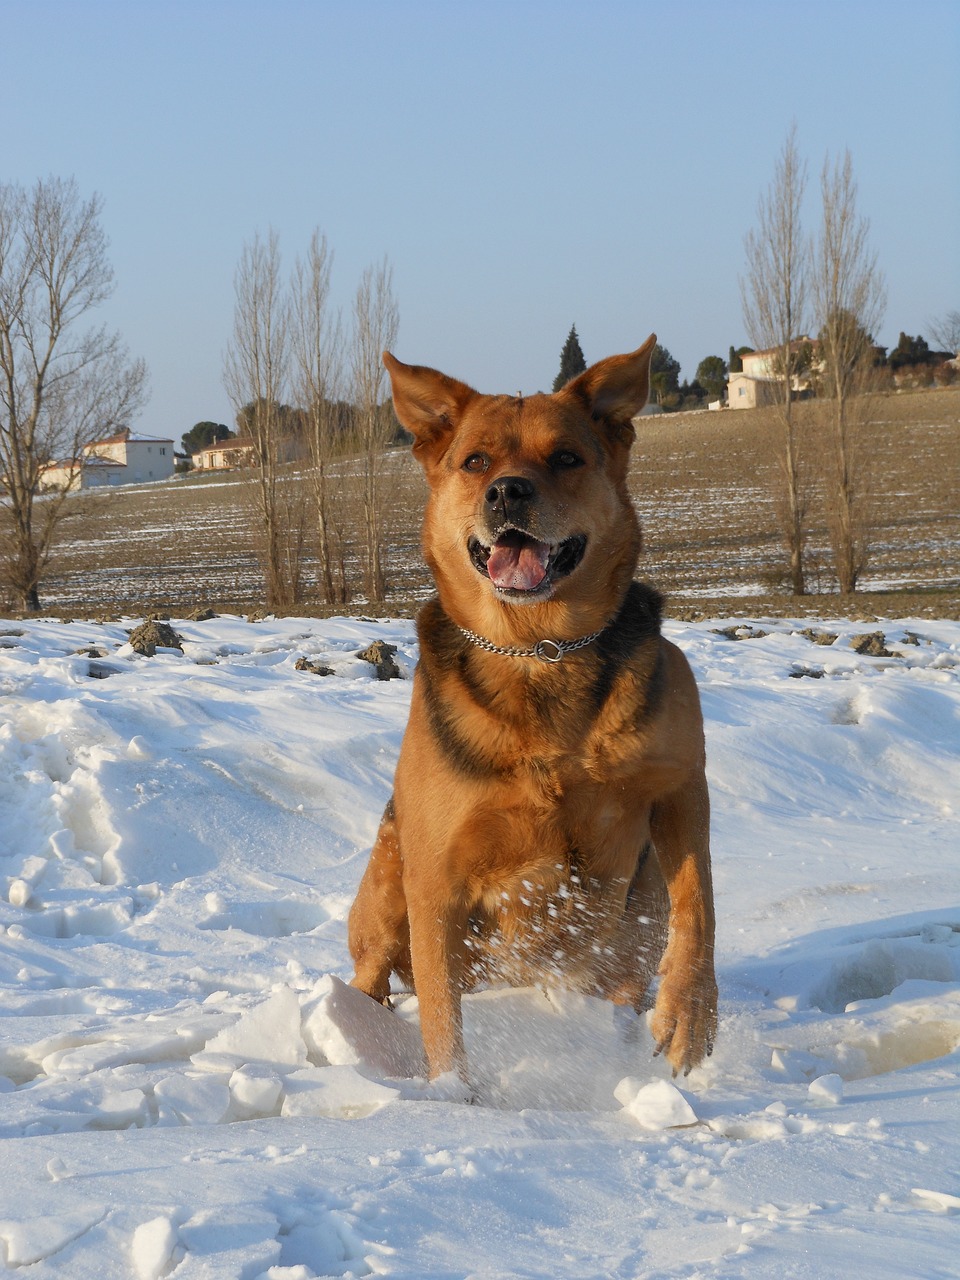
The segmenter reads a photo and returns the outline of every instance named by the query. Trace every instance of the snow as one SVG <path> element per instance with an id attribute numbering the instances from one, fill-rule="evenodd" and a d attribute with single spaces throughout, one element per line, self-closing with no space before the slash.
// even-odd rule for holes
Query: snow
<path id="1" fill-rule="evenodd" d="M 625 1077 L 615 1088 L 614 1097 L 623 1104 L 624 1111 L 646 1129 L 655 1130 L 692 1125 L 696 1123 L 698 1118 L 689 1098 L 670 1081 L 658 1079 L 646 1084 L 632 1077 Z"/>
<path id="2" fill-rule="evenodd" d="M 136 655 L 121 624 L 0 621 L 0 1266 L 31 1276 L 309 1280 L 324 1276 L 457 1277 L 955 1277 L 960 1207 L 960 883 L 960 622 L 824 620 L 833 644 L 815 644 L 807 621 L 732 618 L 666 628 L 690 657 L 700 684 L 708 729 L 722 1023 L 713 1059 L 675 1082 L 641 1021 L 620 1019 L 602 1002 L 561 992 L 488 990 L 464 1000 L 476 1103 L 453 1080 L 425 1081 L 414 996 L 399 992 L 391 1013 L 349 989 L 346 917 L 388 793 L 407 710 L 417 646 L 410 621 L 271 619 L 257 623 L 224 616 L 204 622 L 173 621 L 185 647 Z M 405 679 L 383 682 L 355 654 L 377 638 L 395 645 Z M 850 639 L 864 630 L 883 629 L 888 657 L 855 653 Z M 294 670 L 302 655 L 335 668 L 331 678 Z"/>

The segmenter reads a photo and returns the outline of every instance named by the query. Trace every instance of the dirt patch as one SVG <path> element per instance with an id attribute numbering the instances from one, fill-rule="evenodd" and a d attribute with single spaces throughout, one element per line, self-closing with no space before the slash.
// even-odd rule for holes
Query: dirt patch
<path id="1" fill-rule="evenodd" d="M 799 633 L 815 644 L 822 647 L 832 646 L 838 638 L 838 634 L 836 633 L 822 631 L 815 628 L 806 628 Z"/>

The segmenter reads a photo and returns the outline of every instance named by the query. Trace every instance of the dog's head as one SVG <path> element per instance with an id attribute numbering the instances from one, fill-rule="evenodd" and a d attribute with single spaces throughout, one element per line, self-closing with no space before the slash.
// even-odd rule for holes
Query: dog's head
<path id="1" fill-rule="evenodd" d="M 635 435 L 631 421 L 648 401 L 649 363 L 656 339 L 653 334 L 636 352 L 611 357 L 595 364 L 556 393 L 514 397 L 485 395 L 433 369 L 404 364 L 385 352 L 398 419 L 414 435 L 414 452 L 423 466 L 431 490 L 424 523 L 424 550 L 445 607 L 460 624 L 514 636 L 539 629 L 541 634 L 570 634 L 604 624 L 615 610 L 634 573 L 640 548 L 639 526 L 626 487 L 627 458 Z"/>

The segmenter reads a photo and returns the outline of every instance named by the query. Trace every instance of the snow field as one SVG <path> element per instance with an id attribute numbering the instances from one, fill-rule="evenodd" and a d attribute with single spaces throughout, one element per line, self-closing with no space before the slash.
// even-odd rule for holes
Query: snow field
<path id="1" fill-rule="evenodd" d="M 817 643 L 803 622 L 670 624 L 697 673 L 708 727 L 722 1028 L 713 1060 L 674 1082 L 641 1022 L 627 1023 L 601 1002 L 561 992 L 487 990 L 464 1001 L 468 1047 L 481 1106 L 466 1106 L 452 1083 L 424 1081 L 415 997 L 398 995 L 396 1012 L 381 1010 L 347 987 L 346 915 L 389 790 L 409 697 L 409 679 L 381 683 L 355 653 L 377 638 L 390 641 L 408 678 L 416 660 L 414 629 L 405 621 L 219 618 L 174 624 L 185 646 L 144 659 L 131 650 L 123 624 L 0 621 L 0 1264 L 32 1276 L 234 1277 L 294 1280 L 375 1274 L 401 1277 L 954 1276 L 960 1189 L 960 861 L 956 858 L 960 785 L 960 623 L 882 622 L 888 657 L 858 655 L 850 644 L 864 624 L 823 622 L 834 643 Z M 326 679 L 294 668 L 303 655 L 335 668 Z"/>

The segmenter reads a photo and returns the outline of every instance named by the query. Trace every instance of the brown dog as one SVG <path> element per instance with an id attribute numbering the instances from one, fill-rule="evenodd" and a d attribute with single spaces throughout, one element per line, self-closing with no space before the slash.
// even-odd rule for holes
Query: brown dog
<path id="1" fill-rule="evenodd" d="M 662 974 L 652 1020 L 653 1036 L 675 1069 L 687 1072 L 711 1052 L 718 1015 L 702 717 L 694 678 L 682 653 L 659 635 L 660 597 L 633 579 L 641 546 L 640 528 L 625 482 L 635 417 L 647 401 L 653 335 L 637 351 L 600 361 L 553 395 L 487 396 L 430 368 L 406 365 L 385 353 L 398 419 L 411 431 L 430 486 L 422 543 L 439 591 L 417 618 L 421 652 L 394 788 L 350 917 L 350 947 L 356 969 L 353 984 L 380 1002 L 388 997 L 391 972 L 415 986 L 431 1077 L 455 1070 L 466 1080 L 460 994 L 480 982 L 545 983 L 598 994 L 641 1011 L 654 973 Z"/>

